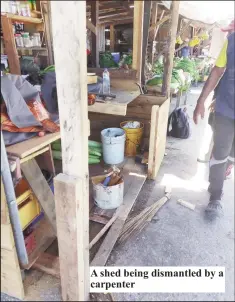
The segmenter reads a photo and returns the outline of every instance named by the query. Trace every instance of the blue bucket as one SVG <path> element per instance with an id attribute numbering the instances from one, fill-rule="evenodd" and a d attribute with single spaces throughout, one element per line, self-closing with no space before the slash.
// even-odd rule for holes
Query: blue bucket
<path id="1" fill-rule="evenodd" d="M 119 63 L 120 59 L 120 53 L 111 53 L 111 54 L 113 58 L 116 63 Z"/>

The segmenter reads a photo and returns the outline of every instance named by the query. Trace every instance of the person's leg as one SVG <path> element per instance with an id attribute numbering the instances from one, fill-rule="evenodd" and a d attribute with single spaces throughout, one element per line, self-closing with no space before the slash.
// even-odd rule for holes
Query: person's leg
<path id="1" fill-rule="evenodd" d="M 211 161 L 210 162 L 210 172 L 209 176 L 210 188 L 210 202 L 207 209 L 208 211 L 212 211 L 217 210 L 221 207 L 220 202 L 222 195 L 224 181 L 228 158 L 232 149 L 233 144 L 234 140 L 234 120 L 224 117 L 218 114 L 216 114 L 214 126 L 214 144 Z"/>
<path id="2" fill-rule="evenodd" d="M 228 158 L 226 170 L 226 173 L 225 177 L 226 179 L 229 178 L 234 167 L 235 157 L 235 148 L 234 143 L 235 145 L 235 139 L 234 139 L 232 147 L 232 149 Z"/>

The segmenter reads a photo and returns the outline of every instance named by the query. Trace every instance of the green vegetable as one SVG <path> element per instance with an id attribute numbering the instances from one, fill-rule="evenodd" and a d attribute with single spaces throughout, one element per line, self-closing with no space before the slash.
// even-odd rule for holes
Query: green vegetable
<path id="1" fill-rule="evenodd" d="M 52 150 L 52 154 L 54 159 L 61 160 L 62 160 L 62 152 L 60 151 Z"/>
<path id="2" fill-rule="evenodd" d="M 100 163 L 100 159 L 98 158 L 90 158 L 89 156 L 88 164 L 96 164 Z"/>
<path id="3" fill-rule="evenodd" d="M 100 157 L 101 157 L 101 153 L 100 152 L 95 150 L 96 149 L 89 149 L 89 157 L 90 155 L 94 155 Z"/>
<path id="4" fill-rule="evenodd" d="M 99 142 L 94 141 L 90 140 L 88 140 L 88 147 L 101 148 L 102 148 L 102 144 Z"/>

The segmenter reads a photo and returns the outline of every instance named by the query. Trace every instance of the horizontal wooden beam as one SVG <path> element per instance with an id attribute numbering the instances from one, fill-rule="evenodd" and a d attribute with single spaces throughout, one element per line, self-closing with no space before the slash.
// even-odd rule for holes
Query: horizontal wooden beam
<path id="1" fill-rule="evenodd" d="M 111 25 L 111 24 L 115 25 L 122 24 L 126 24 L 133 23 L 133 18 L 128 17 L 130 18 L 114 19 L 106 20 L 102 20 L 102 21 L 98 23 L 100 24 Z"/>

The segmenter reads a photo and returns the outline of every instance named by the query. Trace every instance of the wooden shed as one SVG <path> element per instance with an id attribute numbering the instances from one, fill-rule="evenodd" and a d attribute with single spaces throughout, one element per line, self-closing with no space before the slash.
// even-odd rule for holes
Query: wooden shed
<path id="1" fill-rule="evenodd" d="M 28 256 L 29 262 L 20 269 L 36 268 L 60 277 L 63 301 L 87 301 L 89 294 L 89 266 L 104 266 L 118 238 L 131 209 L 144 183 L 147 178 L 155 180 L 164 157 L 168 116 L 170 101 L 170 84 L 178 19 L 179 1 L 172 1 L 171 8 L 166 17 L 169 22 L 168 38 L 170 47 L 165 56 L 165 65 L 163 89 L 158 95 L 144 94 L 139 87 L 144 79 L 144 68 L 150 35 L 156 36 L 164 18 L 164 14 L 160 9 L 161 3 L 154 1 L 52 1 L 46 4 L 50 13 L 46 20 L 52 23 L 52 30 L 48 26 L 48 52 L 55 55 L 48 60 L 55 61 L 60 125 L 60 133 L 49 134 L 44 137 L 36 137 L 24 142 L 7 147 L 7 153 L 20 159 L 23 174 L 30 188 L 43 210 L 45 215 L 34 232 L 37 248 Z M 124 201 L 118 212 L 112 211 L 101 211 L 94 203 L 89 189 L 90 177 L 104 172 L 104 166 L 88 166 L 88 139 L 100 140 L 100 131 L 109 127 L 120 127 L 120 122 L 138 120 L 144 124 L 143 145 L 146 153 L 147 167 L 136 162 L 134 158 L 128 158 L 120 167 L 124 177 Z M 110 69 L 111 91 L 117 96 L 113 100 L 98 102 L 91 106 L 87 105 L 87 72 L 94 72 L 100 76 L 104 70 L 98 67 L 98 56 L 103 46 L 105 25 L 110 26 L 110 43 L 113 48 L 114 25 L 133 22 L 133 63 L 131 69 Z M 7 209 L 4 195 L 1 195 L 1 237 L 2 291 L 20 299 L 24 298 L 24 288 Z M 7 14 L 2 17 L 2 26 L 9 56 L 10 72 L 19 74 L 19 64 L 16 59 L 17 53 L 9 23 L 16 17 Z M 61 137 L 63 158 L 61 171 L 57 175 L 51 153 L 51 143 Z M 86 40 L 86 28 L 91 30 L 92 56 L 96 66 L 87 69 Z M 50 258 L 44 253 L 57 236 L 58 241 L 59 257 Z M 54 176 L 55 194 L 54 196 L 41 170 L 46 166 Z M 93 228 L 92 224 L 98 221 L 104 228 L 89 239 L 89 228 Z M 103 240 L 93 246 L 89 257 L 89 242 L 102 236 Z M 26 16 L 22 22 L 32 22 Z M 15 287 L 10 286 L 14 279 Z"/>

